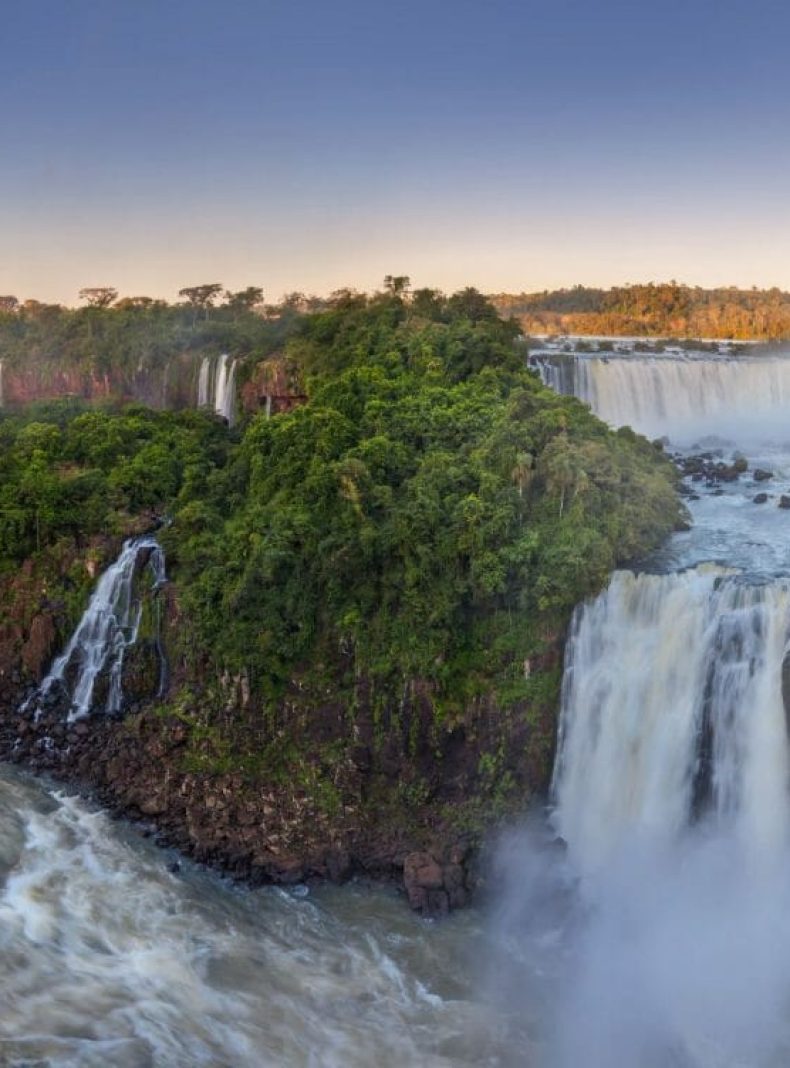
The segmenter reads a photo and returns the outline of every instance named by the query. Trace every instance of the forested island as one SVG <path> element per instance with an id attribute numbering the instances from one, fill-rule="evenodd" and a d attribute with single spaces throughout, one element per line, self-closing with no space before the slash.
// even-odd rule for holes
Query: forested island
<path id="1" fill-rule="evenodd" d="M 574 604 L 601 588 L 615 565 L 646 554 L 683 520 L 673 466 L 658 447 L 626 428 L 613 432 L 576 399 L 549 391 L 526 365 L 518 325 L 476 290 L 406 292 L 396 279 L 372 296 L 342 290 L 317 309 L 295 299 L 261 311 L 258 290 L 247 290 L 214 308 L 217 292 L 180 303 L 98 300 L 82 310 L 14 304 L 0 316 L 4 406 L 0 411 L 0 742 L 5 756 L 83 785 L 125 814 L 151 820 L 163 837 L 196 857 L 257 881 L 291 882 L 312 876 L 405 876 L 413 906 L 436 912 L 464 902 L 477 879 L 470 862 L 486 831 L 545 791 L 552 766 L 564 635 Z M 70 719 L 54 701 L 32 716 L 18 713 L 72 633 L 101 571 L 117 557 L 124 539 L 154 532 L 166 554 L 168 582 L 145 588 L 138 637 L 124 662 L 122 714 Z M 232 419 L 219 415 L 206 382 L 221 371 L 232 385 Z M 166 684 L 156 659 L 165 652 Z"/>
<path id="2" fill-rule="evenodd" d="M 516 316 L 526 334 L 565 334 L 681 338 L 709 338 L 751 340 L 778 340 L 790 337 L 790 293 L 777 289 L 740 289 L 733 287 L 710 289 L 681 285 L 673 281 L 665 284 L 642 284 L 601 289 L 578 285 L 568 289 L 516 294 L 497 294 L 490 299 L 504 317 Z"/>

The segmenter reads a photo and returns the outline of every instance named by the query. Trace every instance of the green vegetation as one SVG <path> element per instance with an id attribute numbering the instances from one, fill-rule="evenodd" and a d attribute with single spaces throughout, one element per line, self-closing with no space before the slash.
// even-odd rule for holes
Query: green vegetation
<path id="1" fill-rule="evenodd" d="M 92 302 L 88 307 L 71 309 L 29 301 L 24 304 L 0 310 L 0 351 L 5 377 L 28 376 L 37 395 L 61 395 L 66 392 L 94 395 L 108 383 L 108 392 L 117 397 L 139 397 L 147 381 L 158 373 L 158 394 L 151 394 L 150 401 L 160 407 L 166 384 L 160 377 L 168 361 L 181 354 L 226 351 L 260 358 L 277 349 L 293 329 L 299 313 L 291 307 L 272 308 L 270 316 L 259 315 L 245 299 L 249 290 L 229 295 L 226 304 L 216 308 L 194 303 L 171 305 L 146 298 L 127 298 L 112 306 Z"/>
<path id="2" fill-rule="evenodd" d="M 708 290 L 671 283 L 634 285 L 606 290 L 581 286 L 565 289 L 526 294 L 499 294 L 491 299 L 502 315 L 517 316 L 526 333 L 560 333 L 641 336 L 776 340 L 790 338 L 790 293 L 774 288 L 769 290 L 726 288 Z"/>
<path id="3" fill-rule="evenodd" d="M 249 310 L 258 293 L 243 291 L 222 308 L 211 308 L 211 293 L 193 293 L 190 306 L 160 309 L 99 306 L 55 315 L 50 345 L 60 329 L 82 337 L 73 352 L 87 352 L 84 330 L 105 331 L 107 358 L 129 367 L 166 326 L 207 342 L 211 330 L 263 331 L 243 373 L 253 375 L 278 334 L 278 366 L 287 368 L 307 402 L 269 419 L 262 411 L 229 431 L 221 420 L 196 411 L 155 412 L 140 405 L 87 408 L 74 400 L 0 416 L 0 570 L 12 571 L 24 558 L 65 541 L 78 546 L 97 533 L 125 534 L 166 511 L 174 520 L 161 534 L 173 583 L 174 624 L 166 633 L 175 687 L 162 717 L 176 717 L 189 736 L 184 766 L 204 773 L 234 771 L 304 791 L 328 817 L 347 803 L 397 827 L 427 806 L 444 804 L 457 826 L 475 827 L 544 780 L 550 765 L 559 682 L 558 645 L 576 602 L 599 589 L 615 564 L 640 556 L 661 542 L 681 517 L 672 466 L 652 445 L 627 429 L 612 433 L 577 400 L 545 389 L 513 344 L 519 329 L 473 289 L 447 297 L 430 289 L 408 293 L 408 279 L 398 276 L 373 298 L 345 291 L 311 315 L 287 306 L 270 322 Z M 12 312 L 2 330 L 20 329 L 19 353 L 44 324 Z M 148 315 L 155 327 L 150 337 L 140 325 Z M 161 352 L 178 349 L 170 336 Z"/>
<path id="4" fill-rule="evenodd" d="M 543 387 L 513 351 L 514 332 L 474 290 L 447 299 L 422 291 L 409 302 L 396 295 L 351 300 L 308 319 L 287 353 L 306 375 L 310 404 L 274 419 L 253 418 L 231 462 L 215 477 L 208 495 L 177 510 L 167 541 L 195 630 L 196 647 L 229 671 L 249 671 L 261 690 L 275 696 L 299 670 L 343 656 L 353 661 L 353 676 L 376 678 L 385 689 L 402 688 L 404 678 L 430 680 L 440 703 L 459 708 L 471 697 L 497 687 L 515 697 L 529 690 L 522 662 L 562 626 L 575 602 L 600 586 L 615 563 L 641 554 L 664 538 L 679 516 L 669 465 L 647 442 L 626 430 L 614 435 L 575 399 L 556 395 Z"/>
<path id="5" fill-rule="evenodd" d="M 135 525 L 133 520 L 142 513 L 166 510 L 181 492 L 190 497 L 200 493 L 212 470 L 224 462 L 229 446 L 228 432 L 220 422 L 199 412 L 162 413 L 138 405 L 121 408 L 88 409 L 75 402 L 33 406 L 22 414 L 0 415 L 0 480 L 3 490 L 0 500 L 0 571 L 7 571 L 35 552 L 66 536 L 82 542 L 98 533 L 122 534 Z"/>

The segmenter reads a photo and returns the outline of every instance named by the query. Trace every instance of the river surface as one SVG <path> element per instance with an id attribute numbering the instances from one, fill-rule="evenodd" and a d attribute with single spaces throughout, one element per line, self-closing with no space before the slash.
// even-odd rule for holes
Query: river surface
<path id="1" fill-rule="evenodd" d="M 11 769 L 0 769 L 0 1066 L 185 1066 L 359 1068 L 479 1066 L 553 1068 L 778 1068 L 790 1064 L 790 827 L 788 743 L 781 684 L 790 631 L 790 511 L 778 508 L 779 496 L 790 491 L 790 360 L 678 353 L 659 357 L 574 357 L 560 372 L 544 361 L 544 378 L 586 400 L 612 423 L 627 422 L 653 436 L 667 432 L 678 446 L 746 455 L 750 473 L 720 487 L 694 484 L 693 529 L 676 535 L 636 572 L 618 571 L 602 595 L 577 609 L 567 646 L 559 746 L 551 810 L 505 837 L 499 849 L 496 899 L 437 924 L 420 920 L 396 894 L 365 886 L 248 890 L 177 859 L 86 803 Z M 772 471 L 772 479 L 755 481 L 757 467 Z"/>

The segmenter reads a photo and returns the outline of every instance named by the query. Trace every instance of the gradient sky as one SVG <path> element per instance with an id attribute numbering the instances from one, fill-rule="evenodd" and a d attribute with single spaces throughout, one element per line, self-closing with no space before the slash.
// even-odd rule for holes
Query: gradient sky
<path id="1" fill-rule="evenodd" d="M 31 4 L 3 4 L 0 52 L 0 292 L 74 304 L 81 286 L 111 284 L 123 293 L 173 297 L 181 286 L 218 281 L 230 288 L 261 284 L 270 300 L 294 289 L 323 293 L 344 285 L 374 289 L 386 273 L 408 273 L 415 284 L 513 291 L 676 278 L 693 284 L 790 285 L 790 4 L 760 0 L 632 0 L 395 0 L 388 4 L 346 0 L 213 0 L 31 0 Z"/>

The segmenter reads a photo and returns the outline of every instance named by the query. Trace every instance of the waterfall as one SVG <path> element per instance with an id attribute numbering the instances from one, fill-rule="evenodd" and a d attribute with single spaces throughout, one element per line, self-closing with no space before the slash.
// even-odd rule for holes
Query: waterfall
<path id="1" fill-rule="evenodd" d="M 210 404 L 209 391 L 209 380 L 211 361 L 209 357 L 203 357 L 201 361 L 198 382 L 198 397 L 197 404 L 200 409 L 206 407 Z"/>
<path id="2" fill-rule="evenodd" d="M 230 360 L 228 354 L 221 354 L 217 364 L 214 397 L 214 405 L 215 411 L 232 425 L 234 416 L 235 402 L 235 383 L 236 361 Z"/>
<path id="3" fill-rule="evenodd" d="M 152 581 L 151 588 L 157 590 L 166 580 L 164 553 L 154 537 L 144 536 L 126 541 L 118 558 L 102 575 L 79 623 L 62 653 L 54 662 L 50 671 L 23 709 L 34 706 L 41 710 L 52 693 L 61 687 L 67 691 L 70 699 L 69 723 L 89 714 L 92 707 L 95 683 L 100 674 L 107 672 L 108 692 L 103 711 L 116 715 L 122 708 L 122 675 L 125 652 L 137 639 L 143 607 L 135 582 L 142 565 L 151 572 Z M 166 680 L 165 670 L 160 658 L 160 692 Z"/>
<path id="4" fill-rule="evenodd" d="M 555 825 L 583 871 L 597 868 L 627 838 L 671 841 L 701 812 L 749 843 L 780 844 L 787 829 L 787 732 L 782 695 L 782 672 L 790 624 L 790 581 L 783 579 L 759 586 L 721 568 L 709 565 L 677 574 L 652 575 L 615 572 L 605 593 L 576 610 L 566 651 L 558 751 L 553 786 Z"/>
<path id="5" fill-rule="evenodd" d="M 203 408 L 210 407 L 232 426 L 235 416 L 235 378 L 237 361 L 232 359 L 225 353 L 216 358 L 216 363 L 212 357 L 202 357 L 198 380 L 198 407 Z M 214 370 L 212 378 L 212 364 L 214 364 Z"/>
<path id="6" fill-rule="evenodd" d="M 0 360 L 0 407 L 4 406 L 3 383 L 3 362 L 4 361 Z"/>
<path id="7" fill-rule="evenodd" d="M 560 392 L 574 395 L 589 404 L 600 417 L 614 426 L 627 425 L 651 437 L 669 433 L 673 438 L 708 433 L 724 433 L 742 440 L 753 436 L 754 431 L 786 434 L 786 414 L 790 405 L 790 357 L 774 356 L 727 357 L 710 355 L 625 355 L 541 354 L 530 357 L 530 363 L 539 373 L 545 384 Z"/>

